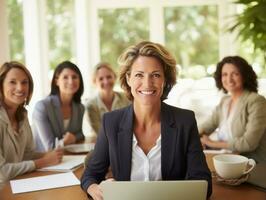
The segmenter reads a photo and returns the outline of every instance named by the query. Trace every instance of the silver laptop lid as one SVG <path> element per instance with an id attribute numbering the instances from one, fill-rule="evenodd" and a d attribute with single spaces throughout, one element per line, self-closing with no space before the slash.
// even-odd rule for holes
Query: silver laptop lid
<path id="1" fill-rule="evenodd" d="M 101 183 L 100 185 L 101 189 L 102 187 L 104 200 L 161 200 L 165 199 L 170 200 L 206 200 L 207 194 L 207 181 L 203 180 L 189 180 L 184 181 L 152 181 L 148 182 L 138 181 L 106 181 Z"/>

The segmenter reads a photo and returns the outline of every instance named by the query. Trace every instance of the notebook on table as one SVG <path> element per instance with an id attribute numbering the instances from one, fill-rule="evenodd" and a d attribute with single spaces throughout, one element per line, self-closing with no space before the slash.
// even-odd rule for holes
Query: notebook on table
<path id="1" fill-rule="evenodd" d="M 250 175 L 247 181 L 249 183 L 256 186 L 257 188 L 262 190 L 266 192 L 266 163 L 258 163 L 258 165 L 257 163 L 255 167 L 250 173 Z"/>
<path id="2" fill-rule="evenodd" d="M 207 192 L 207 181 L 203 180 L 187 180 L 185 181 L 151 181 L 147 182 L 139 181 L 106 181 L 101 183 L 100 185 L 102 189 L 103 193 L 104 200 L 163 200 L 161 199 L 174 200 L 180 199 L 183 200 L 206 200 Z"/>
<path id="3" fill-rule="evenodd" d="M 70 155 L 66 155 L 64 156 L 63 157 L 62 162 L 56 165 L 51 166 L 38 169 L 38 171 L 53 171 L 66 172 L 73 171 L 83 165 L 86 155 L 73 155 L 75 156 Z"/>

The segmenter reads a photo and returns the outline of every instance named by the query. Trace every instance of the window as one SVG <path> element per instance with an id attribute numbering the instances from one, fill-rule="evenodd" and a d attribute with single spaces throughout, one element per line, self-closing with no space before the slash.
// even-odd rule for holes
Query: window
<path id="1" fill-rule="evenodd" d="M 23 22 L 22 5 L 22 1 L 16 0 L 9 0 L 7 1 L 8 13 L 9 35 L 10 49 L 10 56 L 11 60 L 14 60 L 19 61 L 23 63 L 25 62 L 24 47 L 23 27 Z"/>
<path id="2" fill-rule="evenodd" d="M 74 18 L 74 0 L 67 0 L 69 1 L 61 0 L 47 0 L 47 14 L 46 18 L 48 27 L 49 41 L 49 58 L 50 68 L 54 68 L 61 62 L 65 60 L 70 60 L 74 62 L 75 60 L 75 49 Z"/>
<path id="3" fill-rule="evenodd" d="M 148 13 L 148 9 L 140 8 L 128 8 L 126 9 L 99 9 L 99 19 L 100 41 L 100 56 L 101 60 L 107 62 L 111 63 L 114 68 L 117 69 L 117 60 L 118 56 L 122 53 L 125 48 L 138 42 L 142 40 L 149 40 L 149 30 Z"/>
<path id="4" fill-rule="evenodd" d="M 186 7 L 166 7 L 164 11 L 165 23 L 165 37 L 166 45 L 172 53 L 173 52 L 181 69 L 181 77 L 200 78 L 210 75 L 208 72 L 208 68 L 209 68 L 216 64 L 219 59 L 219 45 L 218 41 L 219 37 L 218 24 L 218 15 L 217 6 L 188 6 Z"/>

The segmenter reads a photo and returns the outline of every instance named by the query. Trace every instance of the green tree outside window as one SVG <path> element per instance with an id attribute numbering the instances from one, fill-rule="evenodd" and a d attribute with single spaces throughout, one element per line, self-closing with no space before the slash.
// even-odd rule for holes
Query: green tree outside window
<path id="1" fill-rule="evenodd" d="M 149 24 L 148 19 L 149 15 L 148 10 L 149 9 L 130 8 L 126 9 L 99 9 L 99 19 L 100 41 L 100 56 L 101 60 L 107 62 L 111 63 L 114 68 L 118 71 L 117 60 L 118 56 L 122 53 L 125 48 L 138 42 L 142 40 L 149 40 Z"/>
<path id="2" fill-rule="evenodd" d="M 48 27 L 49 43 L 49 58 L 50 68 L 53 69 L 61 62 L 65 60 L 70 60 L 75 62 L 75 42 L 74 17 L 74 0 L 46 0 L 47 8 L 47 13 L 46 18 Z"/>
<path id="3" fill-rule="evenodd" d="M 10 56 L 11 60 L 19 61 L 20 62 L 24 63 L 25 61 L 24 47 L 23 26 L 23 22 L 22 5 L 22 1 L 14 0 L 8 0 L 7 2 L 8 18 L 9 32 L 10 52 Z"/>
<path id="4" fill-rule="evenodd" d="M 188 7 L 167 7 L 164 9 L 165 23 L 165 37 L 166 45 L 172 53 L 174 52 L 178 64 L 181 68 L 181 77 L 200 78 L 211 75 L 208 68 L 212 68 L 217 62 L 219 58 L 219 47 L 218 14 L 218 10 L 217 6 L 190 6 Z"/>

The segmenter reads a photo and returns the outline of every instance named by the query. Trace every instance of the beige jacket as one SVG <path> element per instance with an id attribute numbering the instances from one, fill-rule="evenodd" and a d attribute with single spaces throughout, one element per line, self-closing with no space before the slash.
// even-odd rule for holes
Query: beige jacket
<path id="1" fill-rule="evenodd" d="M 99 95 L 97 95 L 97 96 L 89 100 L 86 106 L 84 117 L 84 119 L 91 127 L 94 133 L 95 133 L 97 136 L 100 129 L 102 117 L 104 113 L 108 112 L 108 110 L 105 105 L 101 99 Z M 130 102 L 124 94 L 124 93 L 115 92 L 115 96 L 113 101 L 111 111 L 124 107 L 130 104 Z"/>
<path id="2" fill-rule="evenodd" d="M 228 141 L 230 149 L 234 151 L 240 152 L 242 154 L 255 159 L 258 162 L 266 162 L 266 101 L 264 97 L 253 92 L 245 91 L 240 98 L 236 108 L 234 116 L 232 120 L 231 128 L 232 132 L 232 140 Z M 213 112 L 209 119 L 200 127 L 200 133 L 204 132 L 207 134 L 211 134 L 219 125 L 222 120 L 223 115 L 222 112 L 223 103 L 230 97 L 228 95 L 221 99 L 220 103 Z"/>
<path id="3" fill-rule="evenodd" d="M 35 165 L 32 159 L 39 158 L 41 154 L 34 152 L 34 144 L 31 129 L 27 117 L 19 123 L 19 131 L 17 134 L 12 127 L 8 117 L 5 109 L 0 105 L 0 188 L 4 182 L 17 176 L 34 170 L 35 169 Z"/>

